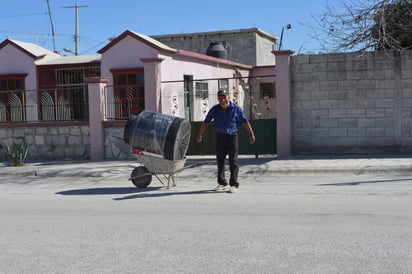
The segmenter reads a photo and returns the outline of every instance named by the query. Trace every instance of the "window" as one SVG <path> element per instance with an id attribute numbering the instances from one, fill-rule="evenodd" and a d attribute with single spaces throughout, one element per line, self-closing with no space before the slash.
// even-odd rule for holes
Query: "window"
<path id="1" fill-rule="evenodd" d="M 145 100 L 144 83 L 144 73 L 143 69 L 134 69 L 130 70 L 112 71 L 113 76 L 114 90 L 114 97 L 116 118 L 125 119 L 129 118 L 132 114 L 137 115 L 145 109 L 145 105 L 144 98 Z"/>
<path id="2" fill-rule="evenodd" d="M 196 82 L 195 85 L 195 93 L 196 98 L 202 98 L 200 99 L 208 98 L 208 83 L 206 82 Z"/>
<path id="3" fill-rule="evenodd" d="M 219 88 L 217 89 L 221 90 L 225 90 L 229 92 L 229 85 L 228 81 L 229 83 L 228 79 L 222 79 L 218 81 Z"/>
<path id="4" fill-rule="evenodd" d="M 275 88 L 275 84 L 273 83 L 260 83 L 260 94 L 261 98 L 267 99 L 268 98 L 272 98 L 276 97 Z"/>
<path id="5" fill-rule="evenodd" d="M 11 75 L 9 76 L 0 76 L 0 122 L 21 122 L 26 120 L 25 85 L 24 80 L 27 75 Z"/>

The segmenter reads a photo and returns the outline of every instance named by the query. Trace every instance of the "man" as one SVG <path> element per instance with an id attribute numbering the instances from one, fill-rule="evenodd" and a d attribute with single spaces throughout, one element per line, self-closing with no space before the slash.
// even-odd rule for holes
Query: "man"
<path id="1" fill-rule="evenodd" d="M 254 132 L 246 116 L 241 108 L 237 105 L 230 101 L 230 96 L 226 90 L 218 90 L 218 97 L 219 103 L 213 106 L 209 111 L 197 134 L 197 142 L 201 143 L 203 132 L 211 121 L 214 120 L 214 126 L 216 133 L 216 154 L 218 174 L 217 179 L 218 185 L 214 190 L 218 192 L 226 191 L 228 184 L 225 178 L 225 160 L 227 155 L 229 156 L 230 178 L 229 183 L 230 187 L 229 192 L 233 193 L 237 192 L 239 187 L 238 176 L 239 169 L 238 162 L 238 137 L 239 125 L 242 124 L 246 129 L 249 134 L 251 144 L 255 143 L 255 137 Z"/>

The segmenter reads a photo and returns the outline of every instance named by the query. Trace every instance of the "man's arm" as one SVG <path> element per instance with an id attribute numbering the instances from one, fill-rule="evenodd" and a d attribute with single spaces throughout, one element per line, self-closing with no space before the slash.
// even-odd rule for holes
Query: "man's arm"
<path id="1" fill-rule="evenodd" d="M 247 122 L 243 124 L 243 125 L 248 132 L 250 137 L 250 142 L 251 144 L 255 143 L 255 139 L 256 141 L 255 137 L 254 132 L 248 120 Z"/>
<path id="2" fill-rule="evenodd" d="M 198 143 L 202 142 L 202 137 L 203 133 L 207 127 L 208 125 L 208 123 L 204 123 L 206 122 L 202 123 L 202 124 L 199 130 L 198 131 L 197 137 L 196 140 Z"/>

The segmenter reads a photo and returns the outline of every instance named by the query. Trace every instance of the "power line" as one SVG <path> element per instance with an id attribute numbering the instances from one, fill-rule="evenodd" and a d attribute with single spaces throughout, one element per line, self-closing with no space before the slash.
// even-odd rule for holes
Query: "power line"
<path id="1" fill-rule="evenodd" d="M 34 32 L 26 31 L 21 31 L 5 30 L 1 30 L 0 28 L 0 33 L 2 33 L 6 36 L 18 36 L 31 37 L 35 36 L 42 37 L 50 37 L 51 35 L 47 33 Z M 71 34 L 55 34 L 55 36 L 71 36 Z"/>
<path id="2" fill-rule="evenodd" d="M 12 18 L 23 17 L 34 16 L 41 15 L 45 15 L 49 14 L 46 12 L 42 12 L 44 13 L 40 13 L 24 14 L 16 15 L 4 16 L 0 16 L 0 19 L 7 19 Z"/>

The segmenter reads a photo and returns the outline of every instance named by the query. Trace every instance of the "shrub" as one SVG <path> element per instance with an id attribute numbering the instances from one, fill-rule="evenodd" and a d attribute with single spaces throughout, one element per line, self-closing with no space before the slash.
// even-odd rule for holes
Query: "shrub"
<path id="1" fill-rule="evenodd" d="M 23 142 L 13 142 L 12 146 L 7 145 L 6 149 L 5 154 L 7 158 L 12 164 L 14 166 L 20 166 L 24 165 L 24 162 L 27 156 L 30 144 Z"/>

